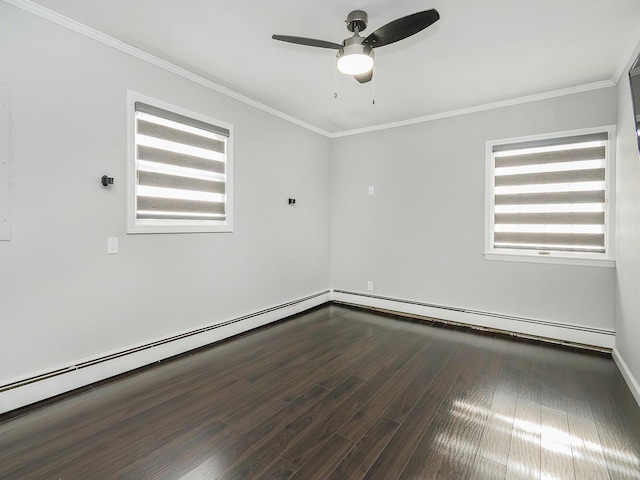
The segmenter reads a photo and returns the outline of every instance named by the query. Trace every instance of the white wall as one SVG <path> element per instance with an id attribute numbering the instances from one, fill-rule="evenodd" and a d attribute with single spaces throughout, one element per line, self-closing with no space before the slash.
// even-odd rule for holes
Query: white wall
<path id="1" fill-rule="evenodd" d="M 547 321 L 605 329 L 614 328 L 615 269 L 610 268 L 490 261 L 483 258 L 485 226 L 485 141 L 613 124 L 616 120 L 616 89 L 609 88 L 589 92 L 445 119 L 410 126 L 337 139 L 332 142 L 331 167 L 331 288 L 366 293 L 367 281 L 373 280 L 375 295 Z M 375 196 L 367 196 L 367 186 L 375 186 Z"/>
<path id="2" fill-rule="evenodd" d="M 618 92 L 617 187 L 617 238 L 617 248 L 616 343 L 616 347 L 636 381 L 640 380 L 640 349 L 637 344 L 640 339 L 640 171 L 640 158 L 637 147 L 633 117 L 629 80 L 626 74 L 627 68 L 617 87 Z M 640 396 L 640 390 L 635 393 Z"/>
<path id="3" fill-rule="evenodd" d="M 328 139 L 222 95 L 11 6 L 0 1 L 0 83 L 10 87 L 12 151 L 11 242 L 0 242 L 0 386 L 3 381 L 144 341 L 247 314 L 326 290 L 329 282 L 328 233 Z M 126 91 L 130 89 L 234 124 L 234 233 L 224 234 L 126 235 Z M 120 254 L 106 256 L 106 239 L 112 235 L 120 238 Z M 104 189 L 99 180 L 104 173 L 115 178 L 115 185 Z M 298 198 L 295 208 L 287 205 L 289 195 Z"/>
<path id="4" fill-rule="evenodd" d="M 10 206 L 9 208 L 10 200 L 10 159 L 9 136 L 10 129 L 9 114 L 9 91 L 7 85 L 0 85 L 0 241 L 5 241 L 10 239 Z"/>
<path id="5" fill-rule="evenodd" d="M 0 2 L 0 83 L 10 89 L 12 166 L 11 215 L 12 240 L 0 243 L 0 386 L 4 381 L 171 334 L 229 319 L 333 288 L 366 293 L 366 281 L 374 281 L 376 295 L 603 329 L 613 329 L 617 306 L 617 346 L 636 377 L 640 377 L 640 355 L 632 340 L 640 336 L 640 308 L 636 286 L 640 284 L 640 181 L 640 161 L 636 155 L 626 83 L 611 88 L 350 137 L 328 139 Z M 617 270 L 605 268 L 490 261 L 483 259 L 485 141 L 610 124 L 618 122 Z M 126 93 L 130 89 L 234 124 L 235 232 L 227 234 L 125 235 Z M 106 256 L 106 237 L 119 236 L 121 254 Z M 103 173 L 115 177 L 115 185 L 106 189 L 98 182 Z M 285 204 L 290 195 L 298 199 L 295 208 Z M 375 186 L 375 196 L 366 195 L 369 185 Z"/>

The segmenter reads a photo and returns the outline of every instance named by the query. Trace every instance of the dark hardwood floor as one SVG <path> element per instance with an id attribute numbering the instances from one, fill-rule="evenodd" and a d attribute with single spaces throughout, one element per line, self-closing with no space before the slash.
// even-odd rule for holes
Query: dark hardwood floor
<path id="1" fill-rule="evenodd" d="M 401 321 L 392 317 L 337 305 L 326 305 L 293 319 L 100 386 L 0 423 L 0 479 L 182 479 L 369 479 L 537 479 L 541 480 L 640 479 L 640 410 L 610 356 L 458 328 Z"/>

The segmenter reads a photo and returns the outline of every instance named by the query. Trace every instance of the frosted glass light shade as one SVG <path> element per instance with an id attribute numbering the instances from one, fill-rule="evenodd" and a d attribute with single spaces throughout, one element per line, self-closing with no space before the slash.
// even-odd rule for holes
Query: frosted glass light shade
<path id="1" fill-rule="evenodd" d="M 341 73 L 349 75 L 359 75 L 367 72 L 372 69 L 374 62 L 373 58 L 371 56 L 361 53 L 356 53 L 352 54 L 347 54 L 338 58 L 337 63 L 337 68 Z"/>

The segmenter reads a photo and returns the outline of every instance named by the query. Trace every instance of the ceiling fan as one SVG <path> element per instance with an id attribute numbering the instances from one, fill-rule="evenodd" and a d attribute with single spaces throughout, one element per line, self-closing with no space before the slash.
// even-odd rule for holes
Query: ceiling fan
<path id="1" fill-rule="evenodd" d="M 285 42 L 308 46 L 338 50 L 337 57 L 337 64 L 338 70 L 347 75 L 353 75 L 356 80 L 361 83 L 369 82 L 373 76 L 374 49 L 402 40 L 419 32 L 436 22 L 440 17 L 439 13 L 434 9 L 415 13 L 395 20 L 379 28 L 367 37 L 361 37 L 359 33 L 366 29 L 368 20 L 367 12 L 360 10 L 355 10 L 348 14 L 346 21 L 348 30 L 355 34 L 344 40 L 341 44 L 309 38 L 274 34 L 273 39 Z"/>

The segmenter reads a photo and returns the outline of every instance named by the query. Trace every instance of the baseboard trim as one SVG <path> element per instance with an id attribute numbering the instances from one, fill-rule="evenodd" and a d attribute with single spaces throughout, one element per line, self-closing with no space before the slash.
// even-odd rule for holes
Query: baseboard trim
<path id="1" fill-rule="evenodd" d="M 635 399 L 640 407 L 640 385 L 632 373 L 622 356 L 618 349 L 615 346 L 612 350 L 612 355 L 613 359 L 621 373 Z"/>
<path id="2" fill-rule="evenodd" d="M 280 320 L 328 302 L 330 293 L 329 290 L 229 320 L 145 342 L 90 358 L 80 360 L 74 363 L 3 382 L 0 386 L 0 414 L 8 412 L 106 379 L 229 338 Z"/>
<path id="3" fill-rule="evenodd" d="M 335 289 L 331 293 L 331 300 L 361 306 L 397 312 L 403 314 L 415 315 L 445 320 L 467 325 L 503 331 L 519 335 L 536 337 L 554 340 L 565 343 L 611 349 L 615 346 L 615 332 L 610 330 L 529 318 L 513 316 L 449 306 L 438 305 L 409 300 Z"/>

